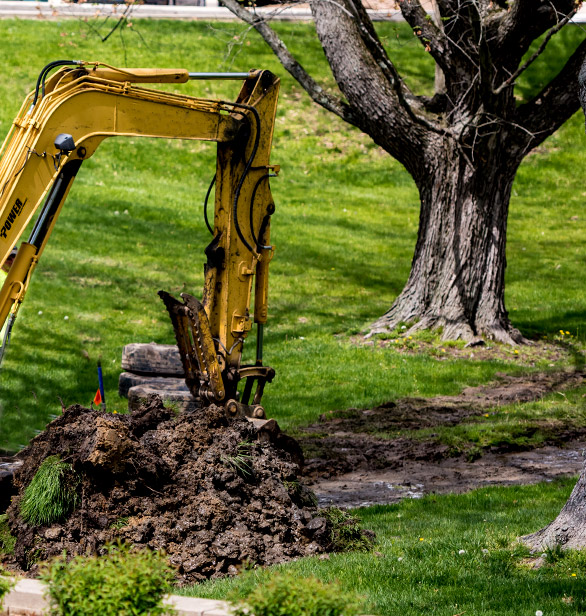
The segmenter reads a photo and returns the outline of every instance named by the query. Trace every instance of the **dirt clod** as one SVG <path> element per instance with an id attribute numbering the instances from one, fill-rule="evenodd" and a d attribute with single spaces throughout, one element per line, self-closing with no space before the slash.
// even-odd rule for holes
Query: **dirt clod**
<path id="1" fill-rule="evenodd" d="M 166 551 L 170 561 L 177 569 L 179 581 L 185 583 L 237 573 L 244 563 L 270 564 L 327 550 L 329 541 L 327 522 L 318 514 L 313 494 L 300 483 L 299 449 L 274 426 L 257 436 L 256 428 L 245 419 L 228 419 L 221 408 L 215 406 L 175 416 L 154 396 L 142 407 L 128 415 L 116 415 L 72 406 L 53 422 L 19 455 L 24 464 L 15 472 L 14 483 L 18 492 L 7 512 L 11 531 L 18 539 L 12 565 L 35 573 L 36 563 L 66 551 L 70 556 L 94 552 L 107 542 L 119 540 Z M 69 518 L 45 527 L 31 527 L 22 520 L 19 511 L 24 490 L 45 458 L 56 454 L 72 466 L 77 477 L 80 502 Z"/>

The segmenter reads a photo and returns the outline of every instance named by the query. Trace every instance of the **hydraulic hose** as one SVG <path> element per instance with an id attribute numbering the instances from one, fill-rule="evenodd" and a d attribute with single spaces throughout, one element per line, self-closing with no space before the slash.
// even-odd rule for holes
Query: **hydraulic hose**
<path id="1" fill-rule="evenodd" d="M 214 174 L 213 178 L 209 186 L 205 197 L 204 204 L 204 220 L 207 227 L 211 234 L 213 235 L 213 229 L 209 222 L 207 211 L 208 202 L 212 189 L 215 184 L 216 179 L 216 175 Z"/>
<path id="2" fill-rule="evenodd" d="M 238 203 L 241 189 L 255 157 L 260 141 L 260 116 L 257 110 L 252 106 L 241 103 L 227 102 L 222 103 L 233 107 L 237 107 L 245 109 L 249 111 L 255 116 L 256 128 L 255 140 L 251 154 L 246 163 L 245 168 L 239 180 L 235 193 L 233 205 L 233 215 L 235 227 L 238 236 L 247 249 L 253 254 L 255 251 L 242 234 L 238 220 Z"/>
<path id="3" fill-rule="evenodd" d="M 51 62 L 44 67 L 41 71 L 37 80 L 35 91 L 35 96 L 32 104 L 33 108 L 38 99 L 39 95 L 39 90 L 43 91 L 42 92 L 42 98 L 45 94 L 45 81 L 48 73 L 55 68 L 62 66 L 80 66 L 83 64 L 81 61 L 69 60 L 59 60 Z"/>
<path id="4" fill-rule="evenodd" d="M 257 190 L 263 180 L 273 177 L 277 177 L 276 174 L 266 174 L 261 176 L 256 183 L 252 192 L 249 212 L 250 226 L 251 234 L 257 249 L 264 249 L 269 250 L 273 248 L 270 245 L 266 246 L 261 244 L 262 237 L 258 237 L 255 235 L 253 218 L 254 202 Z M 261 231 L 262 229 L 264 225 L 261 225 Z M 263 234 L 260 232 L 259 236 Z"/>

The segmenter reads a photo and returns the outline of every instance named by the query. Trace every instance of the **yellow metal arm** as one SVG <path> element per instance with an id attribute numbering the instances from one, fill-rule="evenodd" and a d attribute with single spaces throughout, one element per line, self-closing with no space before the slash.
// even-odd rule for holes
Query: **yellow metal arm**
<path id="1" fill-rule="evenodd" d="M 211 141 L 218 143 L 213 239 L 206 253 L 208 257 L 203 303 L 222 372 L 237 383 L 243 341 L 251 327 L 250 309 L 253 276 L 257 274 L 254 317 L 259 324 L 266 322 L 267 269 L 273 250 L 268 244 L 270 215 L 274 209 L 268 179 L 271 169 L 269 160 L 280 80 L 267 71 L 253 71 L 246 75 L 237 100 L 233 102 L 203 99 L 145 88 L 138 83 L 184 83 L 194 75 L 182 69 L 119 69 L 97 63 L 72 62 L 49 77 L 50 69 L 66 63 L 54 63 L 42 72 L 36 90 L 27 97 L 0 152 L 0 265 L 4 263 L 28 224 L 44 202 L 29 241 L 19 248 L 19 255 L 0 293 L 0 328 L 11 311 L 15 314 L 23 298 L 33 270 L 47 242 L 75 176 L 83 161 L 90 157 L 105 138 L 116 136 L 149 137 Z"/>

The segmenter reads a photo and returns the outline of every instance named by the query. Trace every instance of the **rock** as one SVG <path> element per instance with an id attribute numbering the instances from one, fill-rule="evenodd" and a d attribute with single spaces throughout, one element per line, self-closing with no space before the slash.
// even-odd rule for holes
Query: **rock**
<path id="1" fill-rule="evenodd" d="M 322 517 L 315 517 L 307 524 L 306 528 L 311 531 L 315 532 L 326 527 L 327 525 L 327 520 Z"/>
<path id="2" fill-rule="evenodd" d="M 45 530 L 44 535 L 45 539 L 50 540 L 55 540 L 61 537 L 62 533 L 62 528 L 58 526 L 54 526 Z"/>
<path id="3" fill-rule="evenodd" d="M 97 417 L 95 423 L 95 432 L 84 441 L 81 447 L 80 460 L 95 467 L 108 471 L 114 474 L 119 474 L 125 471 L 128 459 L 134 450 L 134 445 L 128 434 L 128 429 L 121 424 L 102 417 Z"/>

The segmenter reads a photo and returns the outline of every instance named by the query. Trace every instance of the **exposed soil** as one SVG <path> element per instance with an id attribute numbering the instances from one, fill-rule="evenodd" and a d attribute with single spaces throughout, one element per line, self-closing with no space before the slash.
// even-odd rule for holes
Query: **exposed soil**
<path id="1" fill-rule="evenodd" d="M 353 507 L 379 503 L 392 503 L 406 497 L 418 497 L 430 492 L 459 492 L 486 485 L 536 482 L 579 473 L 583 464 L 582 451 L 586 446 L 586 426 L 555 424 L 548 426 L 550 437 L 544 447 L 519 453 L 519 446 L 505 445 L 474 453 L 481 459 L 471 462 L 463 455 L 458 455 L 447 445 L 434 438 L 419 439 L 400 436 L 401 431 L 445 425 L 452 426 L 506 404 L 536 400 L 549 393 L 577 387 L 584 383 L 584 372 L 535 373 L 521 378 L 502 374 L 498 383 L 485 386 L 467 388 L 459 396 L 443 396 L 427 399 L 408 398 L 369 409 L 350 409 L 323 414 L 319 422 L 301 430 L 298 439 L 306 458 L 304 471 L 318 497 L 320 504 Z"/>
<path id="2" fill-rule="evenodd" d="M 405 498 L 419 498 L 430 493 L 459 493 L 486 486 L 530 484 L 578 474 L 583 469 L 586 440 L 568 442 L 564 447 L 552 446 L 541 447 L 531 451 L 502 453 L 488 453 L 471 463 L 460 457 L 446 458 L 435 462 L 405 459 L 401 466 L 374 471 L 363 470 L 314 481 L 312 486 L 318 498 L 318 504 L 323 507 L 332 506 L 349 508 L 381 504 L 394 504 Z"/>
<path id="3" fill-rule="evenodd" d="M 89 410 L 77 405 L 69 408 L 19 454 L 22 464 L 15 474 L 14 481 L 18 492 L 7 512 L 11 532 L 18 538 L 12 565 L 35 573 L 36 563 L 66 551 L 70 556 L 97 551 L 106 542 L 119 539 L 165 551 L 177 569 L 180 582 L 186 583 L 236 573 L 239 566 L 248 561 L 265 565 L 330 550 L 328 523 L 315 508 L 315 497 L 298 483 L 299 451 L 294 441 L 281 433 L 273 420 L 258 431 L 246 419 L 227 419 L 223 410 L 215 406 L 175 417 L 155 396 L 146 405 L 128 415 L 118 415 Z M 58 455 L 71 465 L 76 478 L 80 502 L 68 519 L 47 527 L 29 526 L 19 515 L 22 496 L 41 463 L 48 455 Z"/>
<path id="4" fill-rule="evenodd" d="M 321 505 L 352 507 L 416 498 L 431 492 L 459 492 L 486 485 L 528 483 L 579 473 L 586 444 L 586 425 L 552 425 L 550 443 L 531 451 L 513 451 L 506 446 L 478 452 L 479 458 L 472 463 L 430 435 L 424 439 L 403 434 L 423 427 L 452 426 L 506 404 L 532 401 L 552 392 L 578 387 L 584 383 L 584 372 L 557 372 L 518 377 L 501 375 L 497 384 L 465 389 L 460 395 L 421 399 L 410 398 L 368 409 L 350 409 L 325 413 L 318 423 L 300 430 L 297 442 L 281 433 L 273 420 L 259 431 L 245 419 L 226 419 L 222 409 L 214 406 L 174 416 L 157 398 L 128 415 L 115 415 L 72 406 L 20 453 L 14 483 L 18 493 L 8 509 L 9 524 L 18 544 L 10 566 L 35 573 L 36 563 L 66 550 L 71 555 L 96 551 L 106 542 L 119 539 L 167 551 L 182 583 L 235 573 L 245 561 L 268 564 L 331 550 L 329 523 L 315 506 L 315 496 L 302 484 L 309 481 Z M 67 520 L 45 527 L 31 527 L 19 515 L 21 497 L 44 458 L 56 454 L 71 465 L 79 480 L 80 503 Z M 6 460 L 0 466 L 15 467 L 14 461 Z M 303 471 L 300 444 L 306 457 Z"/>

